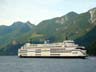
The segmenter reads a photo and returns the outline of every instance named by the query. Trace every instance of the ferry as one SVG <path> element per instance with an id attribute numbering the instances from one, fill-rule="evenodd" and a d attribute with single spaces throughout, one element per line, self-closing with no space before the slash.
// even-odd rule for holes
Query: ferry
<path id="1" fill-rule="evenodd" d="M 76 43 L 72 40 L 64 40 L 66 41 L 55 43 L 49 43 L 45 42 L 44 44 L 35 44 L 27 43 L 20 48 L 18 50 L 18 56 L 21 57 L 38 57 L 36 58 L 41 57 L 60 57 L 75 58 L 85 58 L 87 56 L 85 47 L 83 46 L 79 46 L 78 44 L 74 44 Z"/>

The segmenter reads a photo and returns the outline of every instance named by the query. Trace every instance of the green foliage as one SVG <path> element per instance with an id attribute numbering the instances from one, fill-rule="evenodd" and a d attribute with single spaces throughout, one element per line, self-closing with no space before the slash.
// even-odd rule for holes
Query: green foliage
<path id="1" fill-rule="evenodd" d="M 91 55 L 95 55 L 96 57 L 96 41 L 94 42 L 89 46 L 88 50 L 88 54 Z"/>
<path id="2" fill-rule="evenodd" d="M 0 55 L 16 55 L 17 53 L 18 48 L 19 48 L 27 42 L 36 43 L 44 43 L 45 40 L 49 40 L 51 42 L 62 42 L 63 40 L 70 39 L 74 40 L 78 43 L 82 45 L 86 46 L 87 50 L 88 48 L 88 52 L 91 56 L 91 54 L 96 55 L 96 41 L 95 43 L 96 38 L 94 33 L 96 33 L 96 28 L 94 24 L 93 25 L 90 19 L 91 19 L 90 13 L 88 12 L 80 14 L 78 14 L 74 12 L 71 12 L 63 16 L 47 20 L 45 20 L 41 22 L 36 26 L 30 23 L 29 21 L 25 23 L 20 22 L 16 22 L 14 23 L 10 26 L 0 26 Z"/>

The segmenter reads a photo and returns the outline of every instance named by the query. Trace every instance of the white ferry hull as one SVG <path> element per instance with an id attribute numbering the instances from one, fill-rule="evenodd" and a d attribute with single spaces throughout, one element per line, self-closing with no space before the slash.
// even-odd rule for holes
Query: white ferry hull
<path id="1" fill-rule="evenodd" d="M 21 58 L 81 58 L 85 59 L 87 57 L 85 56 L 18 56 Z"/>

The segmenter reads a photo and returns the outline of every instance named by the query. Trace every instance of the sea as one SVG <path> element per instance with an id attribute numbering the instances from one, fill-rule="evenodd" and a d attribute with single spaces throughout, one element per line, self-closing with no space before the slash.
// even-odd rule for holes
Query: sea
<path id="1" fill-rule="evenodd" d="M 86 59 L 82 59 L 78 58 L 79 59 L 69 58 L 20 58 L 17 56 L 0 56 L 0 72 L 96 72 L 96 57 L 87 57 Z"/>

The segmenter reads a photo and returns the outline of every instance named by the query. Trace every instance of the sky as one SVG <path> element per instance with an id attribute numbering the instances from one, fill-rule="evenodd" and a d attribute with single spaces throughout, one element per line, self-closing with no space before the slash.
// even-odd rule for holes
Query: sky
<path id="1" fill-rule="evenodd" d="M 10 25 L 15 22 L 18 21 L 26 22 L 29 21 L 33 24 L 37 25 L 37 24 L 43 20 L 50 19 L 55 17 L 59 17 L 66 14 L 71 11 L 77 12 L 78 13 L 82 13 L 87 11 L 92 8 L 96 7 L 96 0 L 0 0 L 0 25 Z"/>

